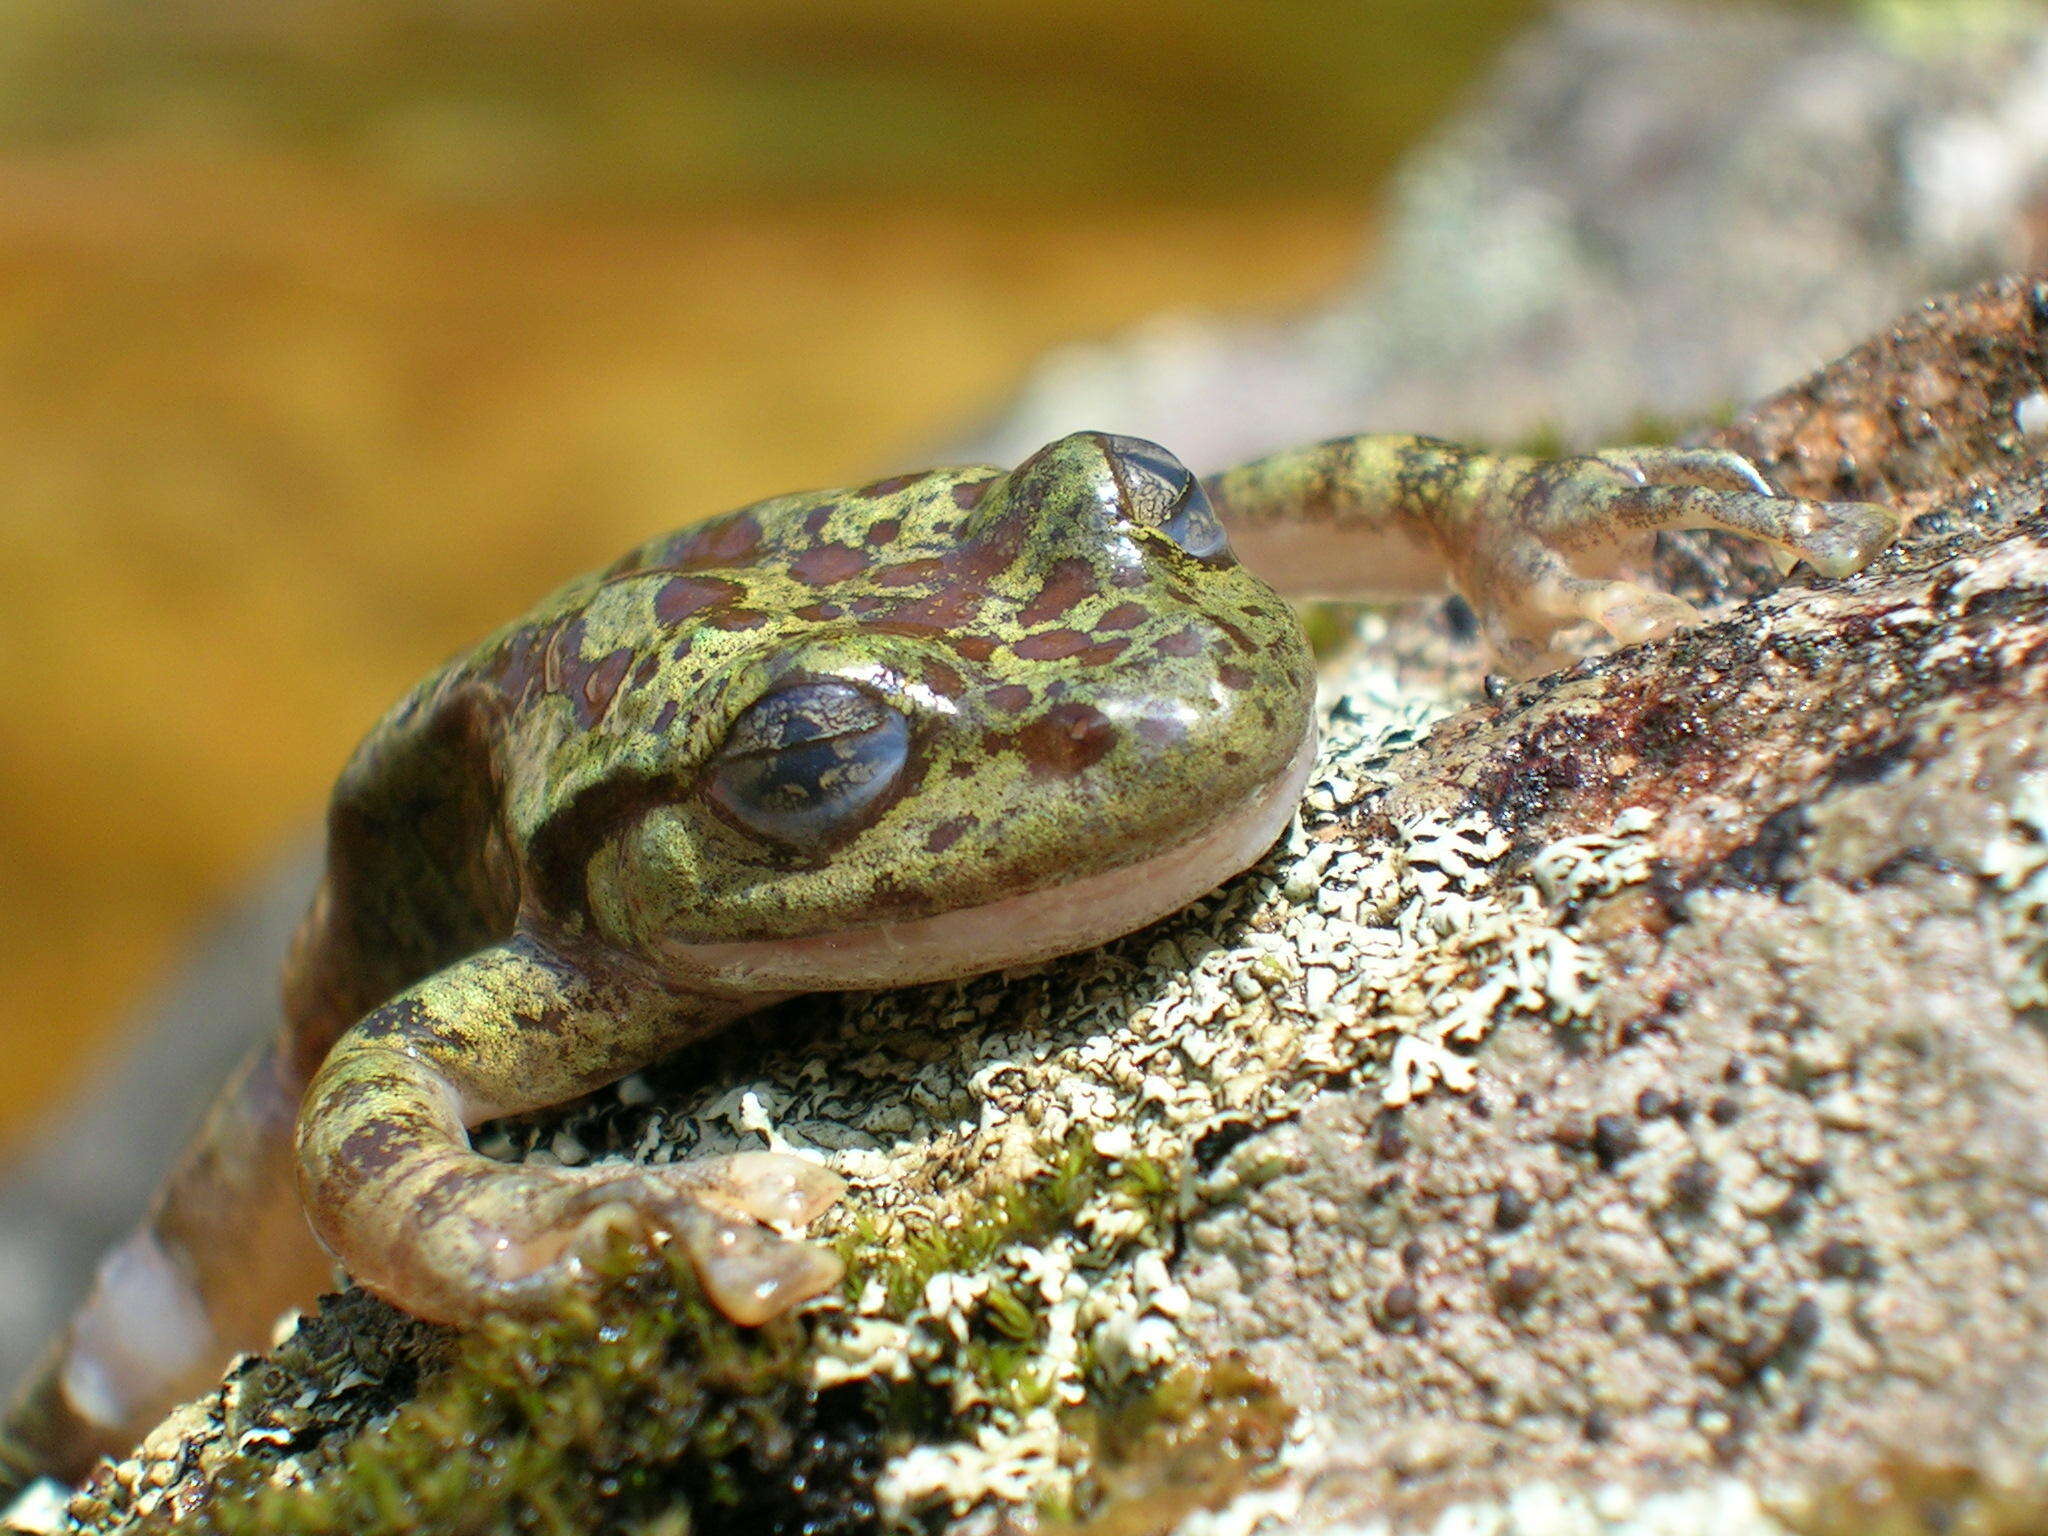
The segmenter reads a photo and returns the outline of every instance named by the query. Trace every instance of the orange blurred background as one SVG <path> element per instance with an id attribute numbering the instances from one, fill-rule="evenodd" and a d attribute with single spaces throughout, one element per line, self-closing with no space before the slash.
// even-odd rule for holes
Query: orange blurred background
<path id="1" fill-rule="evenodd" d="M 149 6 L 35 0 L 12 11 L 0 67 L 0 975 L 0 1131 L 76 1078 L 209 906 L 249 881 L 317 820 L 327 782 L 363 728 L 424 669 L 570 574 L 660 529 L 772 492 L 906 468 L 987 415 L 1044 349 L 1173 309 L 1268 313 L 1308 303 L 1355 268 L 1372 194 L 1386 167 L 1526 12 L 1533 0 L 1123 0 L 880 0 L 837 6 L 814 0 L 162 0 Z"/>

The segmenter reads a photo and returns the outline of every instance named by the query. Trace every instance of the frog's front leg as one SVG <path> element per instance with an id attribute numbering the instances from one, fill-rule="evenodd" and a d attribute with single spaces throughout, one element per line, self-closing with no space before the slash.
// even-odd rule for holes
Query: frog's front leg
<path id="1" fill-rule="evenodd" d="M 419 1315 L 460 1324 L 501 1312 L 541 1315 L 556 1306 L 612 1231 L 666 1235 L 684 1244 L 716 1305 L 740 1322 L 759 1322 L 831 1287 L 841 1270 L 833 1254 L 767 1232 L 759 1222 L 804 1222 L 834 1201 L 841 1185 L 832 1173 L 795 1158 L 762 1153 L 684 1165 L 568 1168 L 501 1164 L 470 1150 L 467 1129 L 485 1119 L 564 1101 L 602 1085 L 763 1003 L 681 994 L 641 977 L 595 977 L 532 937 L 521 936 L 465 959 L 407 990 L 347 1030 L 309 1088 L 298 1123 L 299 1183 L 308 1216 L 322 1242 L 362 1286 Z"/>
<path id="2" fill-rule="evenodd" d="M 1867 503 L 1829 503 L 1777 496 L 1748 460 L 1722 449 L 1627 448 L 1556 460 L 1489 454 L 1426 437 L 1387 435 L 1337 439 L 1277 454 L 1212 476 L 1205 484 L 1242 559 L 1291 595 L 1314 597 L 1399 597 L 1432 591 L 1447 576 L 1474 607 L 1505 664 L 1527 673 L 1559 660 L 1550 643 L 1563 628 L 1590 619 L 1624 644 L 1658 637 L 1700 619 L 1690 603 L 1614 573 L 1621 564 L 1644 557 L 1655 531 L 1710 527 L 1759 539 L 1831 577 L 1858 570 L 1897 535 L 1902 520 L 1888 509 Z"/>

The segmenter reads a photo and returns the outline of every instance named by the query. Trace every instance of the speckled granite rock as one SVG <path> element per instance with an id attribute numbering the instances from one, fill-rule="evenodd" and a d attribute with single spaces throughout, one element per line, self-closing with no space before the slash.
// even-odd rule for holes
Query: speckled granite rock
<path id="1" fill-rule="evenodd" d="M 2048 562 L 2048 471 L 2023 428 L 2048 404 L 2048 283 L 2014 280 L 1929 309 L 1722 433 L 1800 490 L 1894 494 L 1923 514 L 1905 543 L 1848 583 L 1788 587 L 1671 641 L 1592 661 L 1464 710 L 1470 652 L 1426 615 L 1368 625 L 1375 648 L 1340 661 L 1327 744 L 1298 829 L 1262 868 L 1180 918 L 1093 955 L 952 987 L 803 1003 L 577 1108 L 496 1132 L 502 1154 L 575 1161 L 769 1144 L 828 1158 L 854 1187 L 830 1223 L 857 1258 L 853 1290 L 809 1319 L 810 1380 L 823 1394 L 926 1392 L 918 1418 L 877 1427 L 854 1490 L 870 1517 L 982 1532 L 1029 1527 L 1032 1510 L 1093 1508 L 1094 1532 L 1308 1530 L 1791 1532 L 1856 1528 L 1858 1499 L 1921 1528 L 2035 1529 L 2048 1518 L 2048 1139 L 2038 1109 L 2048 1078 Z M 77 1506 L 105 1525 L 208 1509 L 208 1478 L 334 1490 L 321 1397 L 341 1363 L 304 1349 L 264 1401 L 298 1403 L 287 1423 L 248 1417 L 246 1377 Z M 1166 1376 L 1223 1362 L 1264 1394 L 1229 1475 L 1167 1474 L 1101 1430 Z M 443 1370 L 445 1338 L 390 1344 L 399 1369 Z M 299 1506 L 268 1508 L 265 1530 L 328 1529 Z M 448 1429 L 447 1458 L 477 1455 L 473 1437 Z"/>

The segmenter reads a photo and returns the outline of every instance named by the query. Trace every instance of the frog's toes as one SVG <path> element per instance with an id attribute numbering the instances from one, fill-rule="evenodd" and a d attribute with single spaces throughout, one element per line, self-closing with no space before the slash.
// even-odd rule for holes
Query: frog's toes
<path id="1" fill-rule="evenodd" d="M 843 1270 L 836 1255 L 774 1232 L 770 1226 L 803 1224 L 834 1203 L 844 1183 L 829 1170 L 796 1157 L 756 1152 L 667 1166 L 620 1169 L 548 1170 L 538 1189 L 496 1211 L 481 1236 L 488 1254 L 489 1298 L 470 1297 L 468 1306 L 436 1308 L 436 1314 L 459 1318 L 492 1310 L 548 1311 L 561 1291 L 581 1283 L 587 1264 L 621 1235 L 637 1242 L 665 1238 L 682 1244 L 714 1305 L 735 1321 L 754 1326 L 835 1286 Z"/>
<path id="2" fill-rule="evenodd" d="M 844 1193 L 845 1183 L 838 1175 L 818 1163 L 786 1154 L 754 1151 L 692 1161 L 673 1171 L 707 1200 L 731 1207 L 735 1212 L 769 1225 L 804 1225 L 825 1211 Z"/>
<path id="3" fill-rule="evenodd" d="M 1579 614 L 1604 628 L 1620 644 L 1626 645 L 1662 638 L 1700 622 L 1702 616 L 1692 604 L 1673 595 L 1627 580 L 1585 581 L 1575 583 Z"/>
<path id="4" fill-rule="evenodd" d="M 1862 568 L 1898 536 L 1904 522 L 1899 514 L 1884 506 L 1858 502 L 1826 502 L 1693 484 L 1650 483 L 1578 486 L 1569 504 L 1552 510 L 1552 542 L 1560 549 L 1594 548 L 1623 530 L 1639 532 L 1700 528 L 1721 530 L 1766 542 L 1806 560 L 1825 577 L 1842 577 Z"/>
<path id="5" fill-rule="evenodd" d="M 1795 528 L 1778 543 L 1807 561 L 1822 577 L 1842 578 L 1861 569 L 1898 537 L 1905 520 L 1890 508 L 1870 503 L 1781 502 L 1804 511 Z"/>
<path id="6" fill-rule="evenodd" d="M 844 1191 L 844 1181 L 826 1167 L 797 1157 L 769 1152 L 747 1152 L 635 1171 L 633 1201 L 641 1210 L 636 1223 L 667 1234 L 687 1252 L 709 1299 L 731 1320 L 751 1327 L 778 1316 L 837 1285 L 844 1267 L 834 1253 L 776 1232 L 773 1227 L 805 1224 L 831 1206 Z M 605 1207 L 594 1207 L 590 1218 L 605 1219 Z"/>
<path id="7" fill-rule="evenodd" d="M 761 1324 L 836 1286 L 844 1272 L 837 1254 L 814 1245 L 782 1236 L 758 1224 L 728 1217 L 706 1206 L 694 1206 L 674 1226 L 674 1236 L 688 1254 L 709 1299 L 725 1316 L 746 1327 Z"/>

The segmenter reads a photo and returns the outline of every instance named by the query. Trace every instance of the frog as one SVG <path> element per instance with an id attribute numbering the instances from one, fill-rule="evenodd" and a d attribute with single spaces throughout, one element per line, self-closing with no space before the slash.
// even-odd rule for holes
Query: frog
<path id="1" fill-rule="evenodd" d="M 557 1313 L 610 1242 L 680 1245 L 712 1303 L 740 1325 L 762 1324 L 834 1289 L 842 1263 L 801 1234 L 843 1191 L 820 1162 L 767 1150 L 664 1166 L 509 1164 L 474 1150 L 480 1123 L 573 1100 L 798 994 L 903 987 L 1033 964 L 1144 929 L 1249 869 L 1284 835 L 1315 759 L 1317 673 L 1293 601 L 1461 592 L 1504 668 L 1531 675 L 1558 661 L 1560 634 L 1588 622 L 1622 645 L 1656 640 L 1701 619 L 1688 603 L 1627 574 L 1660 529 L 1709 527 L 1747 536 L 1829 578 L 1861 570 L 1900 530 L 1884 506 L 1781 497 L 1749 461 L 1727 450 L 1652 446 L 1545 460 L 1408 435 L 1356 435 L 1285 450 L 1201 478 L 1154 442 L 1079 431 L 1009 468 L 955 466 L 769 499 L 654 539 L 561 589 L 418 684 L 368 734 L 339 775 L 328 814 L 324 876 L 285 963 L 284 1024 L 226 1088 L 139 1227 L 102 1260 L 88 1298 L 17 1399 L 3 1436 L 11 1473 L 76 1477 L 268 1337 L 280 1313 L 346 1277 L 409 1313 L 452 1325 Z"/>

